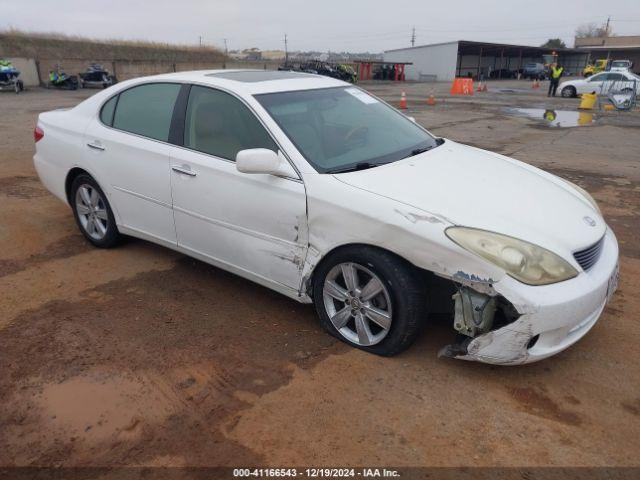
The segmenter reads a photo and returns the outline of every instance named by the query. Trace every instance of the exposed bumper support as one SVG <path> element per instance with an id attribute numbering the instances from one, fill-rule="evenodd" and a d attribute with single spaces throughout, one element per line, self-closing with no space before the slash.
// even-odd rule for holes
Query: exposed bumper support
<path id="1" fill-rule="evenodd" d="M 521 316 L 516 321 L 461 342 L 444 348 L 438 355 L 468 360 L 473 360 L 502 365 L 514 365 L 538 361 L 556 354 L 567 348 L 584 336 L 596 323 L 617 285 L 618 265 L 618 247 L 616 239 L 612 231 L 608 228 L 600 260 L 588 271 L 583 272 L 573 279 L 551 285 L 530 287 L 507 276 L 493 285 L 496 292 L 511 302 Z"/>

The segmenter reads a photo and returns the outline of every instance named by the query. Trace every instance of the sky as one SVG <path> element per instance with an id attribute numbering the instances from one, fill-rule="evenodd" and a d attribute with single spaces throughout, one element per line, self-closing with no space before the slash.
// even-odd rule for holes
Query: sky
<path id="1" fill-rule="evenodd" d="M 640 0 L 367 0 L 261 0 L 152 0 L 0 0 L 0 29 L 12 28 L 40 32 L 53 32 L 104 39 L 126 39 L 197 45 L 201 37 L 204 44 L 224 48 L 225 37 L 230 50 L 256 47 L 264 50 L 284 48 L 284 34 L 288 35 L 288 50 L 376 52 L 409 46 L 413 27 L 416 45 L 463 39 L 539 46 L 549 38 L 559 37 L 572 47 L 574 32 L 580 24 L 594 22 L 602 25 L 610 15 L 614 33 L 620 35 L 640 35 Z"/>

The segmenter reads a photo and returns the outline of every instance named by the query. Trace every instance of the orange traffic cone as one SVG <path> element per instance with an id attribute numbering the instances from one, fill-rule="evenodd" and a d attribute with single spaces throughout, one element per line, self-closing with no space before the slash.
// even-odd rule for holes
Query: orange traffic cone
<path id="1" fill-rule="evenodd" d="M 432 106 L 436 105 L 435 97 L 434 97 L 433 93 L 431 93 L 428 98 L 426 102 L 426 104 Z"/>
<path id="2" fill-rule="evenodd" d="M 534 89 L 538 88 L 537 83 L 536 85 L 536 80 L 534 79 L 532 83 L 532 89 Z"/>
<path id="3" fill-rule="evenodd" d="M 401 109 L 407 109 L 407 102 L 406 95 L 404 91 L 401 92 L 401 97 L 399 107 Z"/>
<path id="4" fill-rule="evenodd" d="M 477 88 L 477 92 L 482 92 L 483 90 L 483 83 L 481 82 L 480 81 Z"/>

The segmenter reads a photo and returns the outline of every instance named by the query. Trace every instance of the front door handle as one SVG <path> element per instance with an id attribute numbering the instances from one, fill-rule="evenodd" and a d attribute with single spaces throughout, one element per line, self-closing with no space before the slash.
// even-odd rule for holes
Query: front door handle
<path id="1" fill-rule="evenodd" d="M 104 151 L 106 148 L 101 144 L 97 142 L 95 143 L 87 143 L 87 146 L 90 148 L 97 150 Z"/>
<path id="2" fill-rule="evenodd" d="M 194 176 L 198 175 L 196 174 L 198 173 L 190 169 L 190 167 L 186 166 L 176 165 L 172 165 L 172 170 L 178 173 L 194 177 Z"/>

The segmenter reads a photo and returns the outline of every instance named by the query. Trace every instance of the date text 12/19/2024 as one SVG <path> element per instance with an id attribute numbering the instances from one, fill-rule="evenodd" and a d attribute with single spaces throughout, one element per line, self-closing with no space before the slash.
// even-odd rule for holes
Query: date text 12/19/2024
<path id="1" fill-rule="evenodd" d="M 240 478 L 318 478 L 398 478 L 402 475 L 396 470 L 383 468 L 308 468 L 301 469 L 293 468 L 239 468 L 233 470 L 233 478 Z"/>

